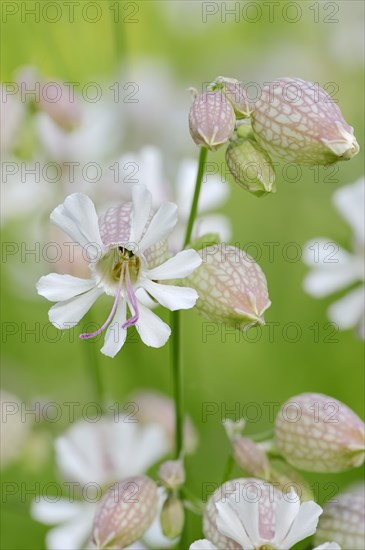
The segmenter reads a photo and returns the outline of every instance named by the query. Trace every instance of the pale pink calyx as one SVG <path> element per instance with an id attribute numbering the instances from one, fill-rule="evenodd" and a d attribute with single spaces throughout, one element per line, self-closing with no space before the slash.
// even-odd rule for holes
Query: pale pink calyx
<path id="1" fill-rule="evenodd" d="M 319 522 L 318 529 L 315 538 L 317 544 L 322 543 L 328 540 L 335 540 L 343 549 L 350 548 L 354 550 L 361 550 L 364 548 L 365 532 L 365 484 L 362 482 L 358 482 L 338 494 L 324 505 L 324 510 Z"/>
<path id="2" fill-rule="evenodd" d="M 290 464 L 300 469 L 316 472 L 341 472 L 359 466 L 364 462 L 365 454 L 365 439 L 364 422 L 348 407 L 336 399 L 323 394 L 311 393 L 305 393 L 290 398 L 282 407 L 277 416 L 275 424 L 275 444 L 277 449 Z"/>
<path id="3" fill-rule="evenodd" d="M 326 165 L 342 160 L 348 160 L 359 152 L 359 147 L 355 137 L 353 128 L 346 122 L 339 107 L 331 96 L 316 84 L 297 78 L 280 78 L 266 85 L 254 106 L 254 110 L 251 116 L 252 126 L 255 136 L 260 145 L 271 155 L 288 162 L 311 165 Z"/>
<path id="4" fill-rule="evenodd" d="M 134 476 L 119 482 L 112 486 L 101 501 L 94 520 L 92 535 L 92 541 L 99 550 L 119 548 L 123 548 L 132 544 L 142 536 L 151 524 L 157 512 L 157 486 L 151 479 L 145 476 Z"/>
<path id="5" fill-rule="evenodd" d="M 223 243 L 204 248 L 198 252 L 203 260 L 201 265 L 191 277 L 187 278 L 185 282 L 197 290 L 199 297 L 196 306 L 197 311 L 210 320 L 221 323 L 246 331 L 251 326 L 264 323 L 264 313 L 271 304 L 269 299 L 266 278 L 259 265 L 244 251 L 236 247 Z"/>
<path id="6" fill-rule="evenodd" d="M 190 109 L 189 118 L 189 127 L 191 136 L 196 144 L 214 151 L 229 140 L 234 131 L 236 118 L 232 105 L 225 95 L 220 91 L 210 91 L 199 95 L 195 98 Z"/>
<path id="7" fill-rule="evenodd" d="M 249 101 L 245 90 L 241 82 L 236 79 L 220 76 L 219 75 L 211 85 L 211 90 L 221 90 L 225 95 L 232 105 L 233 108 L 238 119 L 249 117 L 252 111 L 252 107 Z"/>

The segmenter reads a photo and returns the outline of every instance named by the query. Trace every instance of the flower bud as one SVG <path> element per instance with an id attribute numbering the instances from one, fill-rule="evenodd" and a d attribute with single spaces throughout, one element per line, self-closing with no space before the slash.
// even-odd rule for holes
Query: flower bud
<path id="1" fill-rule="evenodd" d="M 170 539 L 173 539 L 179 536 L 182 532 L 184 525 L 185 517 L 184 508 L 182 502 L 174 495 L 170 495 L 166 500 L 163 506 L 161 514 L 161 524 L 162 530 L 164 535 Z"/>
<path id="2" fill-rule="evenodd" d="M 353 134 L 353 128 L 347 124 L 339 108 L 332 98 L 321 88 L 316 84 L 296 78 L 283 78 L 272 82 L 263 88 L 261 96 L 255 103 L 251 118 L 253 131 L 257 140 L 268 153 L 288 162 L 310 165 L 326 165 L 337 161 L 350 159 L 359 152 L 359 146 Z"/>
<path id="3" fill-rule="evenodd" d="M 174 490 L 180 488 L 184 484 L 185 480 L 185 474 L 183 462 L 182 460 L 170 460 L 163 463 L 160 467 L 158 473 L 158 477 L 162 485 L 167 489 Z"/>
<path id="4" fill-rule="evenodd" d="M 267 479 L 269 475 L 270 465 L 266 455 L 254 441 L 247 437 L 241 437 L 233 438 L 232 445 L 232 451 L 233 457 L 238 466 L 249 474 L 259 478 Z"/>
<path id="5" fill-rule="evenodd" d="M 245 118 L 249 117 L 252 110 L 249 103 L 246 93 L 242 85 L 238 80 L 221 76 L 216 78 L 215 82 L 211 85 L 213 90 L 221 90 L 230 102 L 234 110 L 235 114 L 238 119 Z"/>
<path id="6" fill-rule="evenodd" d="M 323 514 L 320 518 L 317 531 L 315 537 L 315 543 L 318 544 L 328 540 L 335 540 L 343 549 L 360 550 L 364 549 L 365 531 L 365 485 L 361 483 L 339 495 L 336 495 L 335 499 L 325 504 Z"/>
<path id="7" fill-rule="evenodd" d="M 195 306 L 198 312 L 209 320 L 244 330 L 256 324 L 264 324 L 263 314 L 271 303 L 268 296 L 267 284 L 265 276 L 258 264 L 245 252 L 233 246 L 222 244 L 204 248 L 198 252 L 203 260 L 202 264 L 196 269 L 192 275 L 184 279 L 185 285 L 195 288 L 200 296 Z"/>
<path id="8" fill-rule="evenodd" d="M 155 483 L 146 476 L 135 476 L 114 484 L 104 496 L 94 518 L 92 541 L 98 549 L 125 548 L 138 540 L 146 531 L 155 517 L 157 509 L 157 488 Z"/>
<path id="9" fill-rule="evenodd" d="M 270 193 L 276 193 L 275 178 L 275 171 L 268 153 L 260 146 L 254 138 L 247 138 L 240 137 L 231 141 L 226 152 L 226 161 L 229 169 L 235 181 L 248 191 L 257 196 L 261 196 Z"/>
<path id="10" fill-rule="evenodd" d="M 290 464 L 300 469 L 315 472 L 341 472 L 359 466 L 363 463 L 365 455 L 365 446 L 364 423 L 355 413 L 340 401 L 322 394 L 310 393 L 305 393 L 294 397 L 285 403 L 277 415 L 275 429 L 275 444 L 277 449 Z"/>
<path id="11" fill-rule="evenodd" d="M 191 137 L 198 146 L 206 147 L 213 151 L 217 150 L 221 145 L 227 142 L 234 132 L 235 126 L 235 116 L 233 108 L 225 95 L 218 91 L 209 91 L 195 97 L 189 113 L 189 126 Z"/>
<path id="12" fill-rule="evenodd" d="M 226 432 L 227 437 L 231 442 L 236 437 L 241 436 L 242 433 L 246 425 L 246 422 L 244 418 L 240 418 L 238 421 L 234 421 L 226 417 L 223 421 L 223 426 Z"/>

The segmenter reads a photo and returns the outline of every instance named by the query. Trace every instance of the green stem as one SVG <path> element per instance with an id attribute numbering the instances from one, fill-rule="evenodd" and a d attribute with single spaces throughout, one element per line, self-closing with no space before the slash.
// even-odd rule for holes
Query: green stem
<path id="1" fill-rule="evenodd" d="M 200 151 L 198 170 L 196 179 L 194 195 L 186 232 L 183 248 L 184 248 L 190 243 L 193 229 L 194 222 L 197 214 L 198 204 L 204 173 L 208 149 L 203 146 Z"/>
<path id="2" fill-rule="evenodd" d="M 175 404 L 175 455 L 177 459 L 181 456 L 183 449 L 184 404 L 183 399 L 183 379 L 181 355 L 181 323 L 179 311 L 172 311 L 171 316 L 172 333 L 171 340 L 171 356 L 174 398 Z M 199 198 L 205 170 L 205 166 L 207 155 L 207 148 L 201 148 L 200 152 L 198 168 L 192 205 L 187 225 L 183 248 L 184 248 L 190 243 L 192 235 L 193 227 L 197 214 Z M 184 529 L 178 547 L 184 548 L 187 531 L 187 521 L 185 521 Z"/>
<path id="3" fill-rule="evenodd" d="M 96 347 L 96 342 L 89 340 L 81 341 L 84 352 L 86 368 L 88 377 L 91 375 L 93 386 L 94 392 L 94 396 L 96 401 L 100 406 L 102 411 L 104 412 L 104 392 L 102 380 L 99 366 L 98 355 L 99 351 Z M 92 322 L 89 312 L 84 318 L 87 324 Z"/>
<path id="4" fill-rule="evenodd" d="M 180 315 L 180 311 L 171 311 L 171 327 L 172 331 L 171 342 L 171 361 L 172 367 L 173 389 L 175 408 L 175 453 L 176 459 L 180 457 L 183 447 L 183 428 L 184 414 L 183 391 L 182 375 L 181 352 L 181 338 Z"/>
<path id="5" fill-rule="evenodd" d="M 251 439 L 256 442 L 260 442 L 268 440 L 273 438 L 274 434 L 274 430 L 272 429 L 270 429 L 263 432 L 256 434 L 249 435 L 250 439 Z"/>
<path id="6" fill-rule="evenodd" d="M 222 482 L 222 484 L 229 480 L 230 477 L 234 466 L 234 460 L 232 455 L 231 452 L 228 456 L 224 472 Z"/>
<path id="7" fill-rule="evenodd" d="M 192 506 L 192 512 L 198 515 L 202 515 L 203 511 L 204 511 L 205 507 L 204 503 L 191 491 L 185 486 L 181 488 L 181 493 L 189 502 Z"/>
<path id="8" fill-rule="evenodd" d="M 123 17 L 125 17 L 122 12 L 122 3 L 118 4 L 115 0 L 109 0 L 110 19 L 112 30 L 114 44 L 114 48 L 116 60 L 117 63 L 120 63 L 122 57 L 125 57 L 126 45 L 125 31 L 126 27 L 123 23 Z"/>
<path id="9" fill-rule="evenodd" d="M 171 340 L 171 357 L 174 399 L 175 403 L 175 457 L 179 458 L 183 449 L 183 435 L 184 413 L 183 390 L 183 379 L 181 355 L 181 323 L 179 311 L 172 311 L 171 316 L 172 333 Z M 197 213 L 198 204 L 205 168 L 207 153 L 207 148 L 201 148 L 200 152 L 198 169 L 193 200 L 185 236 L 183 249 L 190 242 L 194 223 Z"/>

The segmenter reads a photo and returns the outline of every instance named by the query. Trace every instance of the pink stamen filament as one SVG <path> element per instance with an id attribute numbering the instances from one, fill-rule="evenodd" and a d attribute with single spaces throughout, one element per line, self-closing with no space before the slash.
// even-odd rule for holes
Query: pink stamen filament
<path id="1" fill-rule="evenodd" d="M 136 324 L 139 318 L 139 314 L 138 303 L 137 299 L 133 290 L 133 287 L 130 278 L 129 270 L 127 267 L 126 272 L 126 288 L 128 300 L 128 304 L 133 308 L 134 312 L 133 316 L 125 322 L 122 326 L 123 329 L 126 329 Z"/>
<path id="2" fill-rule="evenodd" d="M 92 333 L 84 333 L 80 335 L 80 339 L 87 339 L 95 337 L 98 335 L 107 327 L 115 313 L 120 297 L 121 289 L 122 291 L 123 281 L 124 277 L 125 265 L 123 264 L 119 283 L 114 302 L 111 310 L 107 319 L 101 327 L 96 331 Z M 128 268 L 127 271 L 128 274 Z"/>

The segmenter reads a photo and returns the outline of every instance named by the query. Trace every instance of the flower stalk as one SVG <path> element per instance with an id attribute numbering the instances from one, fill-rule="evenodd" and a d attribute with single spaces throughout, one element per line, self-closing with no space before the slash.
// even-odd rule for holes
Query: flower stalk
<path id="1" fill-rule="evenodd" d="M 171 326 L 172 330 L 171 343 L 171 356 L 173 387 L 173 391 L 175 406 L 175 457 L 180 458 L 183 447 L 183 431 L 184 415 L 183 392 L 182 360 L 181 357 L 181 325 L 179 311 L 171 311 Z M 195 188 L 192 205 L 187 225 L 183 248 L 185 248 L 190 241 L 192 236 L 193 227 L 197 212 L 200 193 L 204 174 L 208 148 L 202 147 L 200 151 L 199 162 Z"/>
<path id="2" fill-rule="evenodd" d="M 184 249 L 188 245 L 191 240 L 194 222 L 197 214 L 198 204 L 202 183 L 204 174 L 207 155 L 208 149 L 203 146 L 200 151 L 199 162 L 194 194 L 193 199 L 192 205 L 188 221 L 183 247 Z"/>

